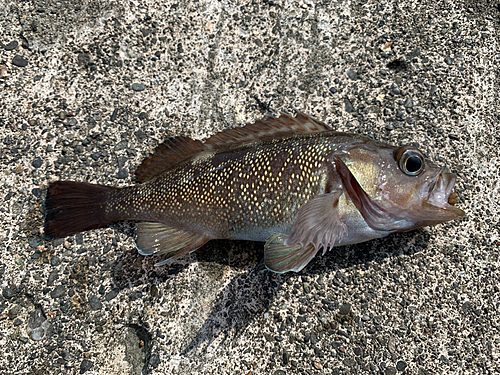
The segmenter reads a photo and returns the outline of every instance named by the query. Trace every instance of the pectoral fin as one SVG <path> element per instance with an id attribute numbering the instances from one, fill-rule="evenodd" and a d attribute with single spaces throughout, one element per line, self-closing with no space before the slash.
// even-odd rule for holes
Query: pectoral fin
<path id="1" fill-rule="evenodd" d="M 142 222 L 137 225 L 135 242 L 140 254 L 145 255 L 153 255 L 166 254 L 168 258 L 163 261 L 154 265 L 156 266 L 164 265 L 197 249 L 207 242 L 210 238 L 205 236 L 173 228 L 161 223 L 147 222 Z"/>
<path id="2" fill-rule="evenodd" d="M 340 241 L 347 230 L 346 226 L 340 219 L 337 208 L 340 196 L 344 193 L 341 189 L 315 197 L 304 205 L 299 212 L 293 227 L 290 237 L 286 243 L 291 245 L 301 243 L 304 247 L 311 243 L 318 249 L 323 246 L 323 255 L 327 248 L 334 246 L 335 242 Z"/>
<path id="3" fill-rule="evenodd" d="M 279 233 L 275 233 L 269 237 L 265 244 L 264 262 L 266 267 L 273 272 L 282 273 L 293 271 L 297 272 L 303 269 L 316 254 L 318 250 L 311 244 L 305 248 L 300 244 L 289 246 L 285 244 L 288 236 Z"/>
<path id="4" fill-rule="evenodd" d="M 327 249 L 334 246 L 336 242 L 340 242 L 343 236 L 347 231 L 345 224 L 340 220 L 337 207 L 339 198 L 343 193 L 340 189 L 336 191 L 316 197 L 304 205 L 299 212 L 290 236 L 277 233 L 269 237 L 265 245 L 265 253 L 264 257 L 266 267 L 272 271 L 282 273 L 289 271 L 293 271 L 297 272 L 304 268 L 315 255 L 322 246 L 324 255 Z"/>

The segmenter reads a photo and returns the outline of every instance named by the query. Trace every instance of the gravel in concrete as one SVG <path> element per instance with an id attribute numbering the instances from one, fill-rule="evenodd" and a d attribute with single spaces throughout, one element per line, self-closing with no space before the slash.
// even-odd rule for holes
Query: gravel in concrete
<path id="1" fill-rule="evenodd" d="M 499 303 L 500 299 L 499 166 L 499 10 L 497 1 L 393 1 L 144 1 L 13 1 L 0 2 L 0 216 L 1 257 L 0 262 L 0 373 L 84 374 L 489 374 L 500 373 Z M 141 257 L 133 247 L 133 224 L 129 222 L 50 242 L 41 234 L 45 190 L 50 181 L 65 179 L 121 186 L 132 184 L 135 167 L 167 136 L 186 135 L 200 140 L 222 130 L 260 119 L 269 111 L 306 112 L 342 131 L 365 134 L 395 144 L 416 144 L 434 161 L 458 173 L 459 206 L 468 213 L 464 220 L 332 251 L 316 259 L 299 274 L 275 275 L 262 269 L 262 243 L 213 241 L 181 261 L 155 269 L 157 259 Z"/>

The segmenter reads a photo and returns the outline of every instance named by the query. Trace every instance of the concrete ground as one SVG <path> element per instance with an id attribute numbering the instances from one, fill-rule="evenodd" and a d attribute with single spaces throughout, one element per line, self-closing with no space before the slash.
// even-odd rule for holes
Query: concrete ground
<path id="1" fill-rule="evenodd" d="M 491 374 L 500 373 L 499 146 L 499 34 L 500 6 L 498 0 L 348 1 L 272 0 L 234 1 L 70 0 L 62 2 L 4 0 L 0 2 L 0 216 L 0 284 L 0 374 Z M 415 143 L 440 165 L 446 164 L 458 174 L 459 207 L 468 212 L 465 220 L 332 251 L 314 261 L 300 273 L 279 275 L 262 270 L 262 243 L 214 241 L 182 261 L 155 269 L 156 259 L 138 256 L 133 244 L 133 223 L 124 223 L 51 242 L 41 236 L 45 190 L 49 181 L 65 179 L 123 186 L 133 184 L 133 171 L 166 135 L 187 135 L 198 139 L 263 117 L 269 109 L 275 112 L 301 110 L 343 131 L 367 134 L 394 144 Z"/>

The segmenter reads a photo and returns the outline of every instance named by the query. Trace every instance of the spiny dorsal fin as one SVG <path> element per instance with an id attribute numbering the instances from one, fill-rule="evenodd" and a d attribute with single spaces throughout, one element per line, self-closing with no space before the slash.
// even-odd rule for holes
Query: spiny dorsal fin
<path id="1" fill-rule="evenodd" d="M 135 173 L 137 182 L 142 183 L 151 179 L 178 165 L 205 150 L 205 146 L 202 142 L 185 137 L 172 137 L 166 139 L 162 144 L 157 147 L 155 151 L 140 164 Z"/>
<path id="2" fill-rule="evenodd" d="M 205 144 L 210 146 L 207 150 L 225 149 L 258 141 L 268 141 L 273 139 L 301 134 L 305 134 L 332 130 L 330 127 L 303 114 L 298 112 L 295 118 L 286 114 L 281 114 L 278 118 L 269 116 L 252 124 L 237 128 L 229 129 L 215 135 L 207 139 Z"/>
<path id="3" fill-rule="evenodd" d="M 243 127 L 229 129 L 219 133 L 207 139 L 205 143 L 185 137 L 176 137 L 168 138 L 147 158 L 140 165 L 136 171 L 136 181 L 142 183 L 155 177 L 203 152 L 219 151 L 259 141 L 265 141 L 290 136 L 332 130 L 328 126 L 299 112 L 295 117 L 283 113 L 279 118 L 269 117 Z"/>

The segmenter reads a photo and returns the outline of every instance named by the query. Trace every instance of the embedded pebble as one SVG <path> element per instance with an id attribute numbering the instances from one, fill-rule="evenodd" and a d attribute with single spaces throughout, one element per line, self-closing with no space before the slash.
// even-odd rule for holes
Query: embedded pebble
<path id="1" fill-rule="evenodd" d="M 21 309 L 19 305 L 14 305 L 9 311 L 7 315 L 8 315 L 9 319 L 13 320 L 17 317 L 20 312 Z"/>
<path id="2" fill-rule="evenodd" d="M 83 244 L 84 240 L 83 233 L 79 233 L 75 235 L 75 240 L 76 244 L 80 245 Z"/>
<path id="3" fill-rule="evenodd" d="M 14 295 L 15 294 L 13 290 L 11 288 L 7 287 L 5 287 L 2 291 L 2 296 L 7 299 L 11 299 Z"/>
<path id="4" fill-rule="evenodd" d="M 351 304 L 345 303 L 347 304 L 343 304 L 340 306 L 339 313 L 341 315 L 348 315 L 351 311 Z"/>
<path id="5" fill-rule="evenodd" d="M 77 119 L 73 118 L 70 118 L 63 124 L 68 127 L 72 127 L 76 125 L 77 125 L 78 122 Z"/>
<path id="6" fill-rule="evenodd" d="M 58 277 L 58 273 L 57 269 L 54 269 L 49 275 L 47 282 L 47 286 L 52 286 L 57 279 Z"/>
<path id="7" fill-rule="evenodd" d="M 313 365 L 316 370 L 321 370 L 323 369 L 323 365 L 321 363 L 317 362 L 313 362 Z"/>
<path id="8" fill-rule="evenodd" d="M 401 372 L 405 370 L 407 367 L 407 363 L 405 361 L 399 360 L 401 361 L 397 361 L 396 365 L 396 369 Z"/>
<path id="9" fill-rule="evenodd" d="M 43 240 L 38 236 L 33 236 L 35 237 L 31 237 L 28 239 L 28 243 L 31 248 L 36 249 L 43 244 Z"/>
<path id="10" fill-rule="evenodd" d="M 118 295 L 119 291 L 119 290 L 115 288 L 116 289 L 114 289 L 105 295 L 105 299 L 106 301 L 110 301 L 116 297 Z"/>
<path id="11" fill-rule="evenodd" d="M 133 83 L 132 86 L 132 90 L 137 92 L 144 91 L 145 89 L 145 85 L 141 83 Z"/>
<path id="12" fill-rule="evenodd" d="M 50 337 L 52 333 L 52 326 L 41 309 L 35 309 L 30 315 L 27 326 L 26 331 L 29 337 L 34 341 L 39 341 L 46 338 Z"/>
<path id="13" fill-rule="evenodd" d="M 28 65 L 28 61 L 24 58 L 22 56 L 16 55 L 12 60 L 12 64 L 18 67 L 25 67 Z"/>
<path id="14" fill-rule="evenodd" d="M 404 105 L 404 107 L 407 108 L 413 108 L 414 104 L 413 99 L 409 97 L 405 100 Z"/>
<path id="15" fill-rule="evenodd" d="M 124 168 L 123 168 L 121 169 L 120 169 L 116 176 L 116 178 L 120 179 L 124 179 L 128 177 L 129 176 L 129 172 L 128 169 Z"/>
<path id="16" fill-rule="evenodd" d="M 355 80 L 358 79 L 358 74 L 354 71 L 350 69 L 349 68 L 346 72 L 346 73 L 351 80 Z"/>
<path id="17" fill-rule="evenodd" d="M 63 285 L 59 285 L 55 287 L 50 294 L 52 298 L 58 298 L 62 297 L 66 295 L 67 291 L 66 287 Z"/>
<path id="18" fill-rule="evenodd" d="M 42 166 L 43 162 L 41 158 L 40 157 L 36 157 L 32 162 L 32 166 L 35 168 L 40 168 Z"/>
<path id="19" fill-rule="evenodd" d="M 355 109 L 351 102 L 348 98 L 345 98 L 344 101 L 345 107 L 345 111 L 348 112 L 355 112 Z"/>
<path id="20" fill-rule="evenodd" d="M 18 43 L 17 41 L 12 41 L 10 42 L 4 46 L 4 49 L 7 51 L 11 51 L 17 49 L 19 44 Z"/>
<path id="21" fill-rule="evenodd" d="M 93 365 L 93 362 L 87 359 L 85 359 L 81 362 L 80 367 L 80 374 L 84 374 L 85 373 L 91 369 Z"/>
<path id="22" fill-rule="evenodd" d="M 54 267 L 59 265 L 60 263 L 61 265 L 61 259 L 57 256 L 53 256 L 55 257 L 52 257 L 50 261 L 51 265 L 52 266 Z"/>
<path id="23" fill-rule="evenodd" d="M 128 145 L 128 141 L 127 140 L 123 140 L 116 144 L 116 147 L 115 145 L 114 149 L 116 152 L 119 151 L 126 149 Z"/>
<path id="24" fill-rule="evenodd" d="M 88 300 L 91 310 L 95 311 L 98 310 L 102 309 L 102 303 L 97 296 L 93 295 L 91 295 Z"/>

